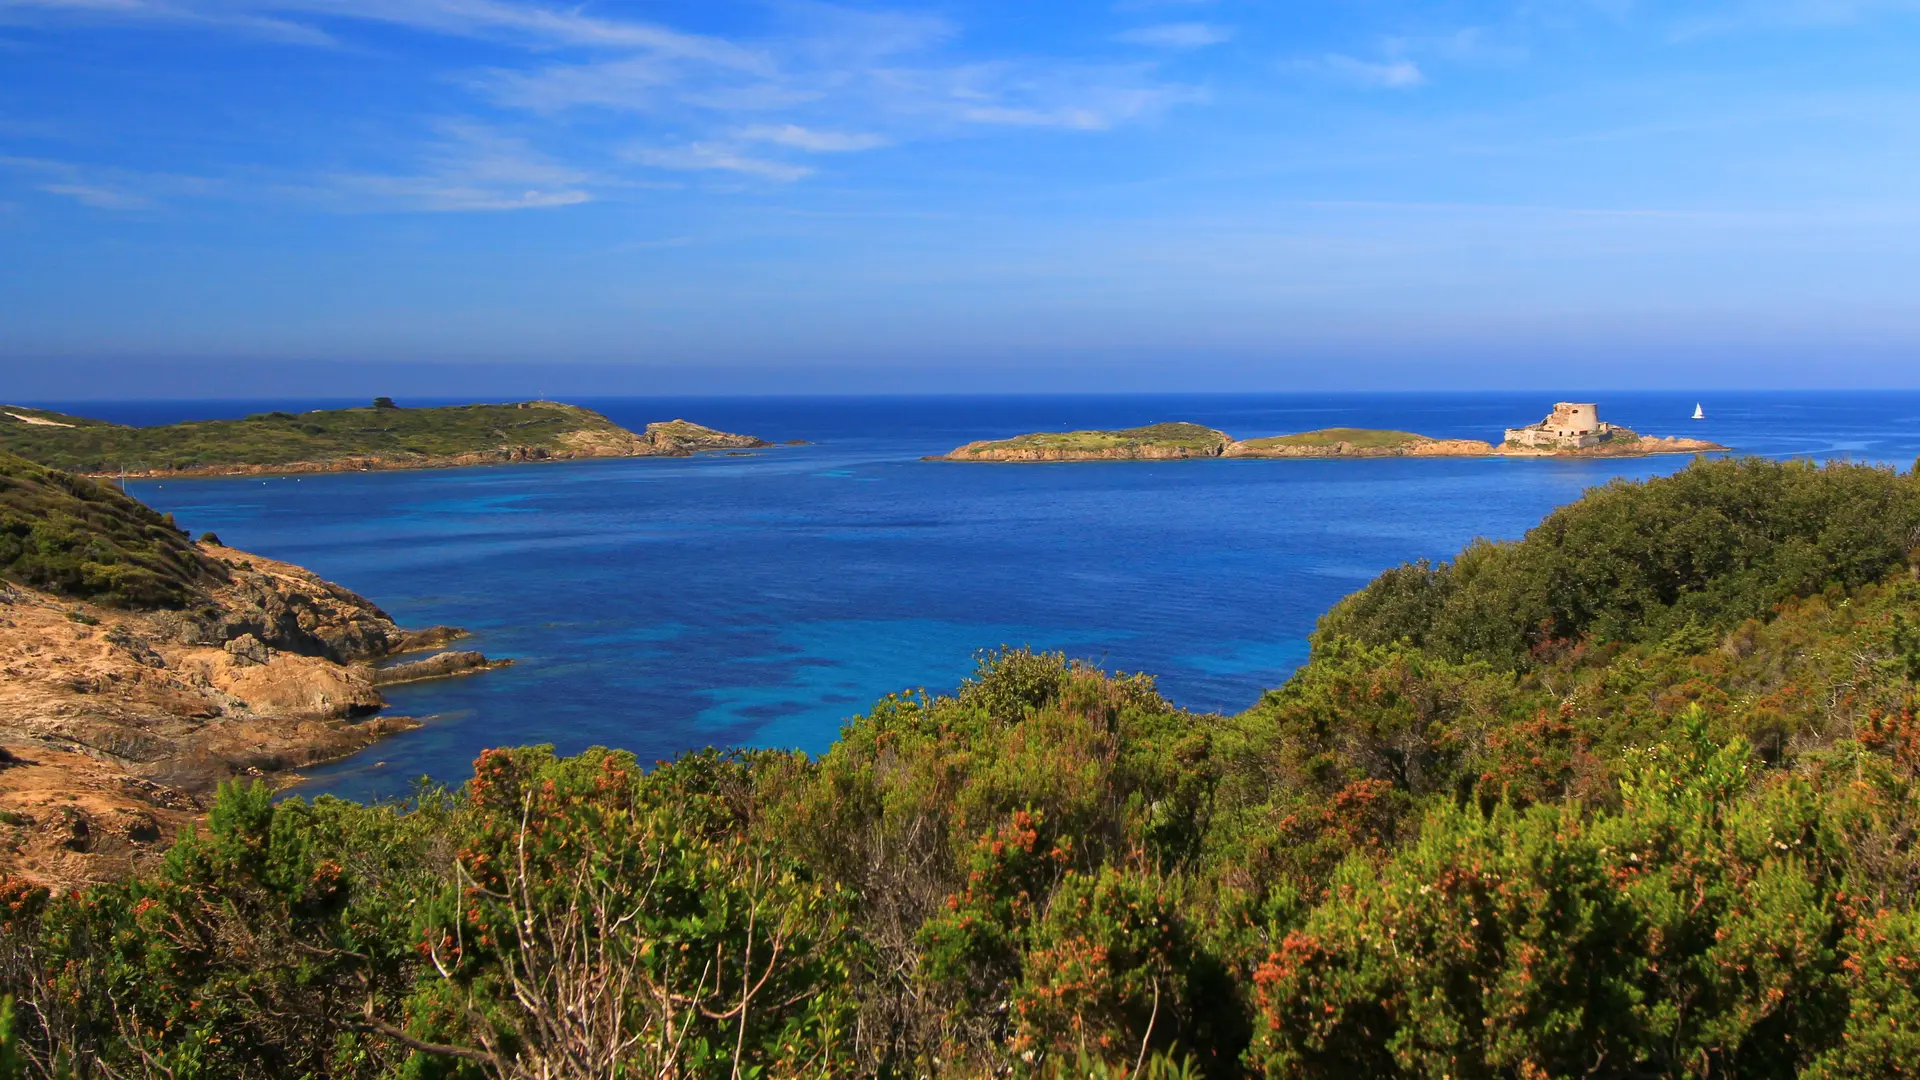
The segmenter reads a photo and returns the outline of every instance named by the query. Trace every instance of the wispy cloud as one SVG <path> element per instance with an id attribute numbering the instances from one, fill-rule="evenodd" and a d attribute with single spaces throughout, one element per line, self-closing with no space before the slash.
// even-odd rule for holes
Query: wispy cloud
<path id="1" fill-rule="evenodd" d="M 1369 88 L 1402 90 L 1418 87 L 1427 82 L 1424 73 L 1414 61 L 1405 58 L 1370 61 L 1331 52 L 1308 66 L 1344 81 Z"/>
<path id="2" fill-rule="evenodd" d="M 33 189 L 43 193 L 70 199 L 96 209 L 119 211 L 140 210 L 154 205 L 152 191 L 163 190 L 177 194 L 207 189 L 207 182 L 198 178 L 150 174 L 132 174 L 124 170 L 96 167 L 73 162 L 16 156 L 0 156 L 0 169 L 39 178 L 30 182 Z"/>
<path id="3" fill-rule="evenodd" d="M 355 211 L 412 210 L 440 212 L 548 209 L 592 202 L 595 177 L 587 171 L 561 164 L 531 148 L 524 139 L 469 121 L 445 121 L 438 124 L 439 138 L 426 150 L 419 170 L 405 173 L 343 172 L 327 175 L 320 184 L 298 188 L 307 197 L 335 209 Z"/>
<path id="4" fill-rule="evenodd" d="M 121 21 L 154 21 L 210 27 L 284 43 L 313 46 L 329 46 L 337 44 L 333 37 L 317 27 L 248 10 L 244 4 L 237 7 L 161 0 L 0 0 L 0 24 L 30 22 L 38 15 L 43 18 L 61 17 L 98 22 Z"/>
<path id="5" fill-rule="evenodd" d="M 1163 81 L 1150 65 L 1086 65 L 995 62 L 940 68 L 897 68 L 875 73 L 878 107 L 901 116 L 959 126 L 1005 126 L 1092 131 L 1104 130 L 1204 98 L 1197 88 Z"/>
<path id="6" fill-rule="evenodd" d="M 801 150 L 826 153 L 860 151 L 889 145 L 889 140 L 878 135 L 817 130 L 794 124 L 760 125 L 744 128 L 737 135 L 743 140 L 769 143 Z"/>
<path id="7" fill-rule="evenodd" d="M 814 173 L 812 168 L 748 155 L 729 145 L 712 143 L 695 143 L 679 147 L 644 147 L 635 149 L 629 154 L 634 161 L 655 168 L 690 171 L 717 170 L 744 174 L 780 182 L 798 181 Z"/>
<path id="8" fill-rule="evenodd" d="M 1525 43 L 1486 26 L 1469 26 L 1448 31 L 1399 35 L 1387 38 L 1382 43 L 1382 53 L 1390 58 L 1424 57 L 1455 64 L 1509 64 L 1524 60 L 1530 55 Z"/>
<path id="9" fill-rule="evenodd" d="M 1233 38 L 1232 28 L 1202 22 L 1174 22 L 1134 28 L 1115 35 L 1122 42 L 1161 48 L 1180 49 L 1195 49 L 1225 43 Z"/>
<path id="10" fill-rule="evenodd" d="M 41 191 L 70 198 L 93 208 L 119 211 L 143 209 L 152 204 L 147 197 L 133 193 L 93 185 L 68 183 L 51 183 L 38 186 Z"/>
<path id="11" fill-rule="evenodd" d="M 616 50 L 640 50 L 663 56 L 746 69 L 764 65 L 764 58 L 752 50 L 717 37 L 682 32 L 642 21 L 596 17 L 578 10 L 505 0 L 0 0 L 0 17 L 10 12 L 16 19 L 35 13 L 102 20 L 195 22 L 307 44 L 333 44 L 335 37 L 313 23 L 322 21 L 383 23 L 441 35 L 497 39 L 528 47 L 572 46 Z"/>
<path id="12" fill-rule="evenodd" d="M 1202 99 L 1199 90 L 1168 80 L 1154 63 L 1115 64 L 964 48 L 958 25 L 941 17 L 807 0 L 778 0 L 757 35 L 693 33 L 595 6 L 503 0 L 0 0 L 0 19 L 198 21 L 239 33 L 311 44 L 352 43 L 356 23 L 401 26 L 420 33 L 479 40 L 494 45 L 484 67 L 441 72 L 442 78 L 477 95 L 475 114 L 493 114 L 493 131 L 514 130 L 514 145 L 479 146 L 472 134 L 448 133 L 396 153 L 393 167 L 329 172 L 327 181 L 259 185 L 303 192 L 342 208 L 411 206 L 422 210 L 493 210 L 570 205 L 603 196 L 619 184 L 621 169 L 718 170 L 784 183 L 803 179 L 816 171 L 797 156 L 863 151 L 890 145 L 1015 128 L 1096 133 Z M 1127 40 L 1162 48 L 1197 48 L 1227 40 L 1230 30 L 1203 22 L 1172 22 L 1131 31 Z M 81 187 L 113 188 L 80 178 L 59 178 L 77 199 Z"/>
<path id="13" fill-rule="evenodd" d="M 790 60 L 809 67 L 852 69 L 906 55 L 924 53 L 953 41 L 961 28 L 946 18 L 919 13 L 848 7 L 816 0 L 784 0 L 774 10 L 782 16 L 779 23 L 781 45 L 778 51 Z"/>
<path id="14" fill-rule="evenodd" d="M 1201 96 L 1195 89 L 1162 80 L 1151 65 L 1090 65 L 1030 59 L 940 65 L 885 56 L 863 67 L 814 67 L 802 57 L 785 57 L 772 69 L 747 72 L 693 67 L 651 55 L 483 73 L 473 84 L 500 105 L 548 113 L 579 109 L 600 109 L 676 118 L 682 123 L 709 124 L 715 139 L 736 137 L 742 113 L 823 115 L 877 129 L 855 136 L 809 138 L 812 125 L 791 121 L 753 124 L 756 139 L 811 151 L 858 149 L 951 133 L 956 128 L 1013 126 L 1093 131 L 1106 129 Z M 901 36 L 900 42 L 925 42 L 923 37 Z"/>

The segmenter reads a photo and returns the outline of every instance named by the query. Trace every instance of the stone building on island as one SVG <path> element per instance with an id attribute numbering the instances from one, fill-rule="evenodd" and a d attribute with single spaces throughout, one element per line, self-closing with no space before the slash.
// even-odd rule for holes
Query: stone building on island
<path id="1" fill-rule="evenodd" d="M 1548 450 L 1575 449 L 1597 446 L 1613 439 L 1617 431 L 1625 432 L 1598 418 L 1597 404 L 1561 402 L 1554 404 L 1552 413 L 1538 424 L 1505 430 L 1505 443 L 1512 446 Z"/>

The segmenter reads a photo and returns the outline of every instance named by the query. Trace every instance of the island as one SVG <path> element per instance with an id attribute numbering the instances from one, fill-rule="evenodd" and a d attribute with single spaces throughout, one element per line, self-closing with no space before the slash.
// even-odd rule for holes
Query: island
<path id="1" fill-rule="evenodd" d="M 274 411 L 232 420 L 194 421 L 142 428 L 26 407 L 0 406 L 0 448 L 47 466 L 90 476 L 164 477 L 304 473 L 429 468 L 606 457 L 686 456 L 709 451 L 760 449 L 773 445 L 757 437 L 723 432 L 681 419 L 648 424 L 644 432 L 635 433 L 588 409 L 549 400 L 405 409 L 384 396 L 366 407 L 295 412 Z"/>
<path id="2" fill-rule="evenodd" d="M 1480 440 L 1440 439 L 1403 431 L 1350 428 L 1341 427 L 1294 434 L 1235 441 L 1222 456 L 1258 458 L 1307 457 L 1472 456 L 1485 456 L 1494 453 L 1493 445 Z"/>
<path id="3" fill-rule="evenodd" d="M 381 714 L 384 684 L 483 671 L 503 664 L 472 651 L 432 652 L 464 635 L 449 626 L 405 631 L 374 603 L 299 567 L 223 546 L 211 533 L 196 543 L 160 514 L 104 484 L 59 472 L 0 451 L 0 796 L 0 819 L 22 827 L 0 863 L 48 880 L 78 883 L 122 874 L 156 859 L 179 829 L 202 814 L 219 783 L 240 776 L 285 784 L 298 769 L 346 756 L 415 722 Z M 415 652 L 424 659 L 388 664 Z"/>
<path id="4" fill-rule="evenodd" d="M 979 461 L 1018 461 L 1159 460 L 1218 457 L 1233 440 L 1219 431 L 1193 423 L 1173 422 L 1113 431 L 1080 431 L 1061 433 L 1035 433 L 997 441 L 981 441 L 967 444 L 942 457 L 928 460 Z"/>
<path id="5" fill-rule="evenodd" d="M 1702 439 L 1643 436 L 1629 429 L 1599 420 L 1596 404 L 1561 402 L 1541 423 L 1506 430 L 1500 444 L 1471 439 L 1444 439 L 1398 430 L 1340 427 L 1239 441 L 1223 432 L 1192 423 L 1172 422 L 1120 430 L 1027 434 L 1008 439 L 977 441 L 923 460 L 958 462 L 1038 462 L 1170 460 L 1207 458 L 1507 457 L 1615 457 L 1722 452 L 1728 447 Z"/>

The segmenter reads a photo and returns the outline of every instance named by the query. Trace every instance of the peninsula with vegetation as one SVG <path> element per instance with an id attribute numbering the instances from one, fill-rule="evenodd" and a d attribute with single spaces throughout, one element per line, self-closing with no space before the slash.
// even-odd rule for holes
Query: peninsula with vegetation
<path id="1" fill-rule="evenodd" d="M 1594 404 L 1562 402 L 1541 423 L 1507 430 L 1500 444 L 1471 439 L 1441 439 L 1404 431 L 1341 427 L 1239 441 L 1223 432 L 1192 423 L 1169 422 L 1122 430 L 1027 434 L 1004 440 L 976 441 L 926 460 L 968 462 L 1140 461 L 1203 458 L 1364 458 L 1387 457 L 1619 457 L 1727 451 L 1727 447 L 1705 440 L 1676 437 L 1650 437 L 1600 420 Z"/>
<path id="2" fill-rule="evenodd" d="M 688 456 L 700 452 L 757 450 L 773 445 L 754 436 L 726 433 L 680 419 L 648 424 L 644 432 L 634 433 L 592 410 L 553 401 L 405 408 L 382 396 L 366 407 L 293 412 L 274 411 L 231 420 L 194 421 L 138 428 L 33 408 L 0 406 L 0 449 L 48 466 L 79 474 L 154 477 L 301 473 L 430 468 L 604 457 Z"/>
<path id="3" fill-rule="evenodd" d="M 24 473 L 103 553 L 77 568 L 39 564 L 13 539 L 8 573 L 34 591 L 10 606 L 6 693 L 64 694 L 9 730 L 0 764 L 0 1066 L 31 1077 L 274 1078 L 898 1077 L 1075 1080 L 1401 1080 L 1414 1077 L 1884 1080 L 1915 1075 L 1920 1025 L 1920 479 L 1883 468 L 1734 459 L 1697 461 L 1673 476 L 1598 486 L 1514 542 L 1474 542 L 1449 562 L 1393 567 L 1322 616 L 1303 667 L 1236 716 L 1193 713 L 1164 698 L 1151 679 L 1023 650 L 995 651 L 952 692 L 889 694 L 849 721 L 827 753 L 706 749 L 649 768 L 617 749 L 500 748 L 480 755 L 466 784 L 380 804 L 285 798 L 246 780 L 225 784 L 197 827 L 121 877 L 79 886 L 38 853 L 121 841 L 161 849 L 173 789 L 113 762 L 164 759 L 161 738 L 113 719 L 151 694 L 197 701 L 210 726 L 266 699 L 199 641 L 260 620 L 189 602 L 173 637 L 102 602 L 265 589 L 278 567 L 185 544 L 157 518 L 82 482 Z M 119 771 L 118 788 L 25 783 L 59 763 Z M 304 651 L 388 639 L 384 622 L 346 617 Z M 109 789 L 129 812 L 84 809 Z"/>
<path id="4" fill-rule="evenodd" d="M 501 664 L 473 651 L 434 651 L 464 635 L 449 626 L 406 632 L 372 602 L 298 567 L 226 547 L 211 533 L 194 542 L 167 518 L 106 485 L 0 453 L 0 870 L 70 885 L 120 876 L 155 864 L 180 829 L 203 815 L 219 783 L 243 776 L 278 785 L 298 769 L 348 755 L 414 722 L 381 714 L 384 684 L 483 671 Z M 422 659 L 387 662 L 414 652 Z"/>

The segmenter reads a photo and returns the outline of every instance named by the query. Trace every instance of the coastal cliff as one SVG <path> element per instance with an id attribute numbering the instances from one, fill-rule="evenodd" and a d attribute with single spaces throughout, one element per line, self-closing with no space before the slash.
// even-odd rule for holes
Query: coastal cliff
<path id="1" fill-rule="evenodd" d="M 375 668 L 386 657 L 436 648 L 464 635 L 450 627 L 405 631 L 374 603 L 299 567 L 207 542 L 195 545 L 152 510 L 106 487 L 0 454 L 0 775 L 0 869 L 63 885 L 120 875 L 158 855 L 180 827 L 199 817 L 217 783 L 236 776 L 273 777 L 352 753 L 414 722 L 374 715 L 385 705 L 377 686 L 414 677 L 437 677 L 500 666 L 477 653 L 447 653 L 421 664 Z"/>
<path id="2" fill-rule="evenodd" d="M 122 475 L 145 478 L 417 469 L 607 457 L 687 456 L 706 451 L 759 449 L 773 445 L 757 437 L 720 431 L 680 419 L 651 423 L 639 434 L 620 426 L 595 411 L 548 401 L 404 409 L 384 400 L 373 407 L 259 414 L 236 420 L 200 421 L 141 428 L 22 407 L 0 406 L 0 448 L 55 468 L 87 475 Z"/>

